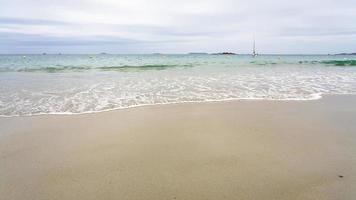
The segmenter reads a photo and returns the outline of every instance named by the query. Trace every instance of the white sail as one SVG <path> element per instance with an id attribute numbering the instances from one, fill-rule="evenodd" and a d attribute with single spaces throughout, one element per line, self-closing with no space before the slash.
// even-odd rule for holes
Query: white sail
<path id="1" fill-rule="evenodd" d="M 253 45 L 253 49 L 252 56 L 255 57 L 257 56 L 255 46 L 255 36 L 254 38 Z"/>

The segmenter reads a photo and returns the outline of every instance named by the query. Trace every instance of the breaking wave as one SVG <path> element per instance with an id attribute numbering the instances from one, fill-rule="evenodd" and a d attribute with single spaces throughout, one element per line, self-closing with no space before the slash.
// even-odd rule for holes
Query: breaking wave
<path id="1" fill-rule="evenodd" d="M 283 61 L 279 60 L 271 61 L 251 61 L 250 64 L 261 65 L 301 65 L 305 66 L 312 65 L 334 66 L 356 66 L 356 60 L 350 60 L 344 59 L 346 60 L 318 60 L 320 61 L 314 60 L 295 61 Z"/>
<path id="2" fill-rule="evenodd" d="M 193 65 L 176 65 L 154 64 L 156 65 L 151 64 L 149 65 L 138 65 L 140 66 L 134 65 L 112 66 L 93 67 L 87 66 L 68 66 L 58 65 L 50 67 L 33 67 L 15 68 L 3 67 L 5 68 L 0 68 L 0 72 L 34 72 L 55 73 L 74 72 L 89 71 L 87 70 L 106 71 L 133 71 L 154 70 L 162 70 L 177 67 L 190 67 Z"/>
<path id="3" fill-rule="evenodd" d="M 42 114 L 74 114 L 89 113 L 148 105 L 167 104 L 190 102 L 222 101 L 243 99 L 274 100 L 312 100 L 321 98 L 324 94 L 356 94 L 356 57 L 349 57 L 345 60 L 341 57 L 299 56 L 262 56 L 255 58 L 240 56 L 184 56 L 180 55 L 163 57 L 159 56 L 129 56 L 107 55 L 95 58 L 90 58 L 86 55 L 61 56 L 28 56 L 24 59 L 20 56 L 0 56 L 0 76 L 0 116 L 26 116 Z"/>

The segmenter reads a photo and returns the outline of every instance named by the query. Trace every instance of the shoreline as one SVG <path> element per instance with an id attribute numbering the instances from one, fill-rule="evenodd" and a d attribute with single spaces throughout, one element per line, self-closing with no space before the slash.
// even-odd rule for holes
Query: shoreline
<path id="1" fill-rule="evenodd" d="M 356 195 L 355 157 L 356 149 L 356 95 L 338 95 L 325 97 L 315 101 L 233 101 L 177 104 L 146 106 L 90 114 L 74 115 L 43 115 L 27 117 L 12 117 L 0 118 L 0 195 L 4 200 L 31 199 L 59 199 L 63 200 L 80 199 L 242 199 L 351 199 Z"/>
<path id="2" fill-rule="evenodd" d="M 291 102 L 297 101 L 295 102 L 302 101 L 300 102 L 307 101 L 313 101 L 320 100 L 325 97 L 334 96 L 356 96 L 356 94 L 329 94 L 325 95 L 319 94 L 315 94 L 315 98 L 305 99 L 276 99 L 254 98 L 235 98 L 227 99 L 215 100 L 193 101 L 172 102 L 168 103 L 164 103 L 144 104 L 125 107 L 120 107 L 109 109 L 102 110 L 98 111 L 88 111 L 79 113 L 65 112 L 43 113 L 30 114 L 22 115 L 0 115 L 0 118 L 26 117 L 40 116 L 45 115 L 78 115 L 95 114 L 104 112 L 108 112 L 120 110 L 133 109 L 141 107 L 160 106 L 170 105 L 189 104 L 214 103 L 227 102 L 252 101 L 250 102 L 261 101 L 271 101 L 284 102 L 293 101 Z"/>

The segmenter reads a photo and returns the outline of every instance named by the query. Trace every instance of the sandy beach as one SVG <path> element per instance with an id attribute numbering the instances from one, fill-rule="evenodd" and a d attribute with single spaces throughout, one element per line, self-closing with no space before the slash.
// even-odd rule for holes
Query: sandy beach
<path id="1" fill-rule="evenodd" d="M 356 96 L 329 96 L 320 100 L 308 101 L 239 101 L 183 104 L 149 106 L 91 114 L 73 115 L 46 115 L 27 117 L 0 118 L 0 200 L 62 200 L 155 199 L 203 199 L 290 199 L 328 199 L 333 200 L 356 199 Z"/>

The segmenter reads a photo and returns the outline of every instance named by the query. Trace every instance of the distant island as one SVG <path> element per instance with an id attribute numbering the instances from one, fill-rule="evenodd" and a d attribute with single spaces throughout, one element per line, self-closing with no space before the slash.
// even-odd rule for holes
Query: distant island
<path id="1" fill-rule="evenodd" d="M 213 55 L 237 55 L 237 54 L 230 52 L 224 52 L 220 53 L 213 53 Z"/>
<path id="2" fill-rule="evenodd" d="M 356 55 L 356 53 L 341 53 L 339 54 L 334 54 L 337 55 Z"/>

